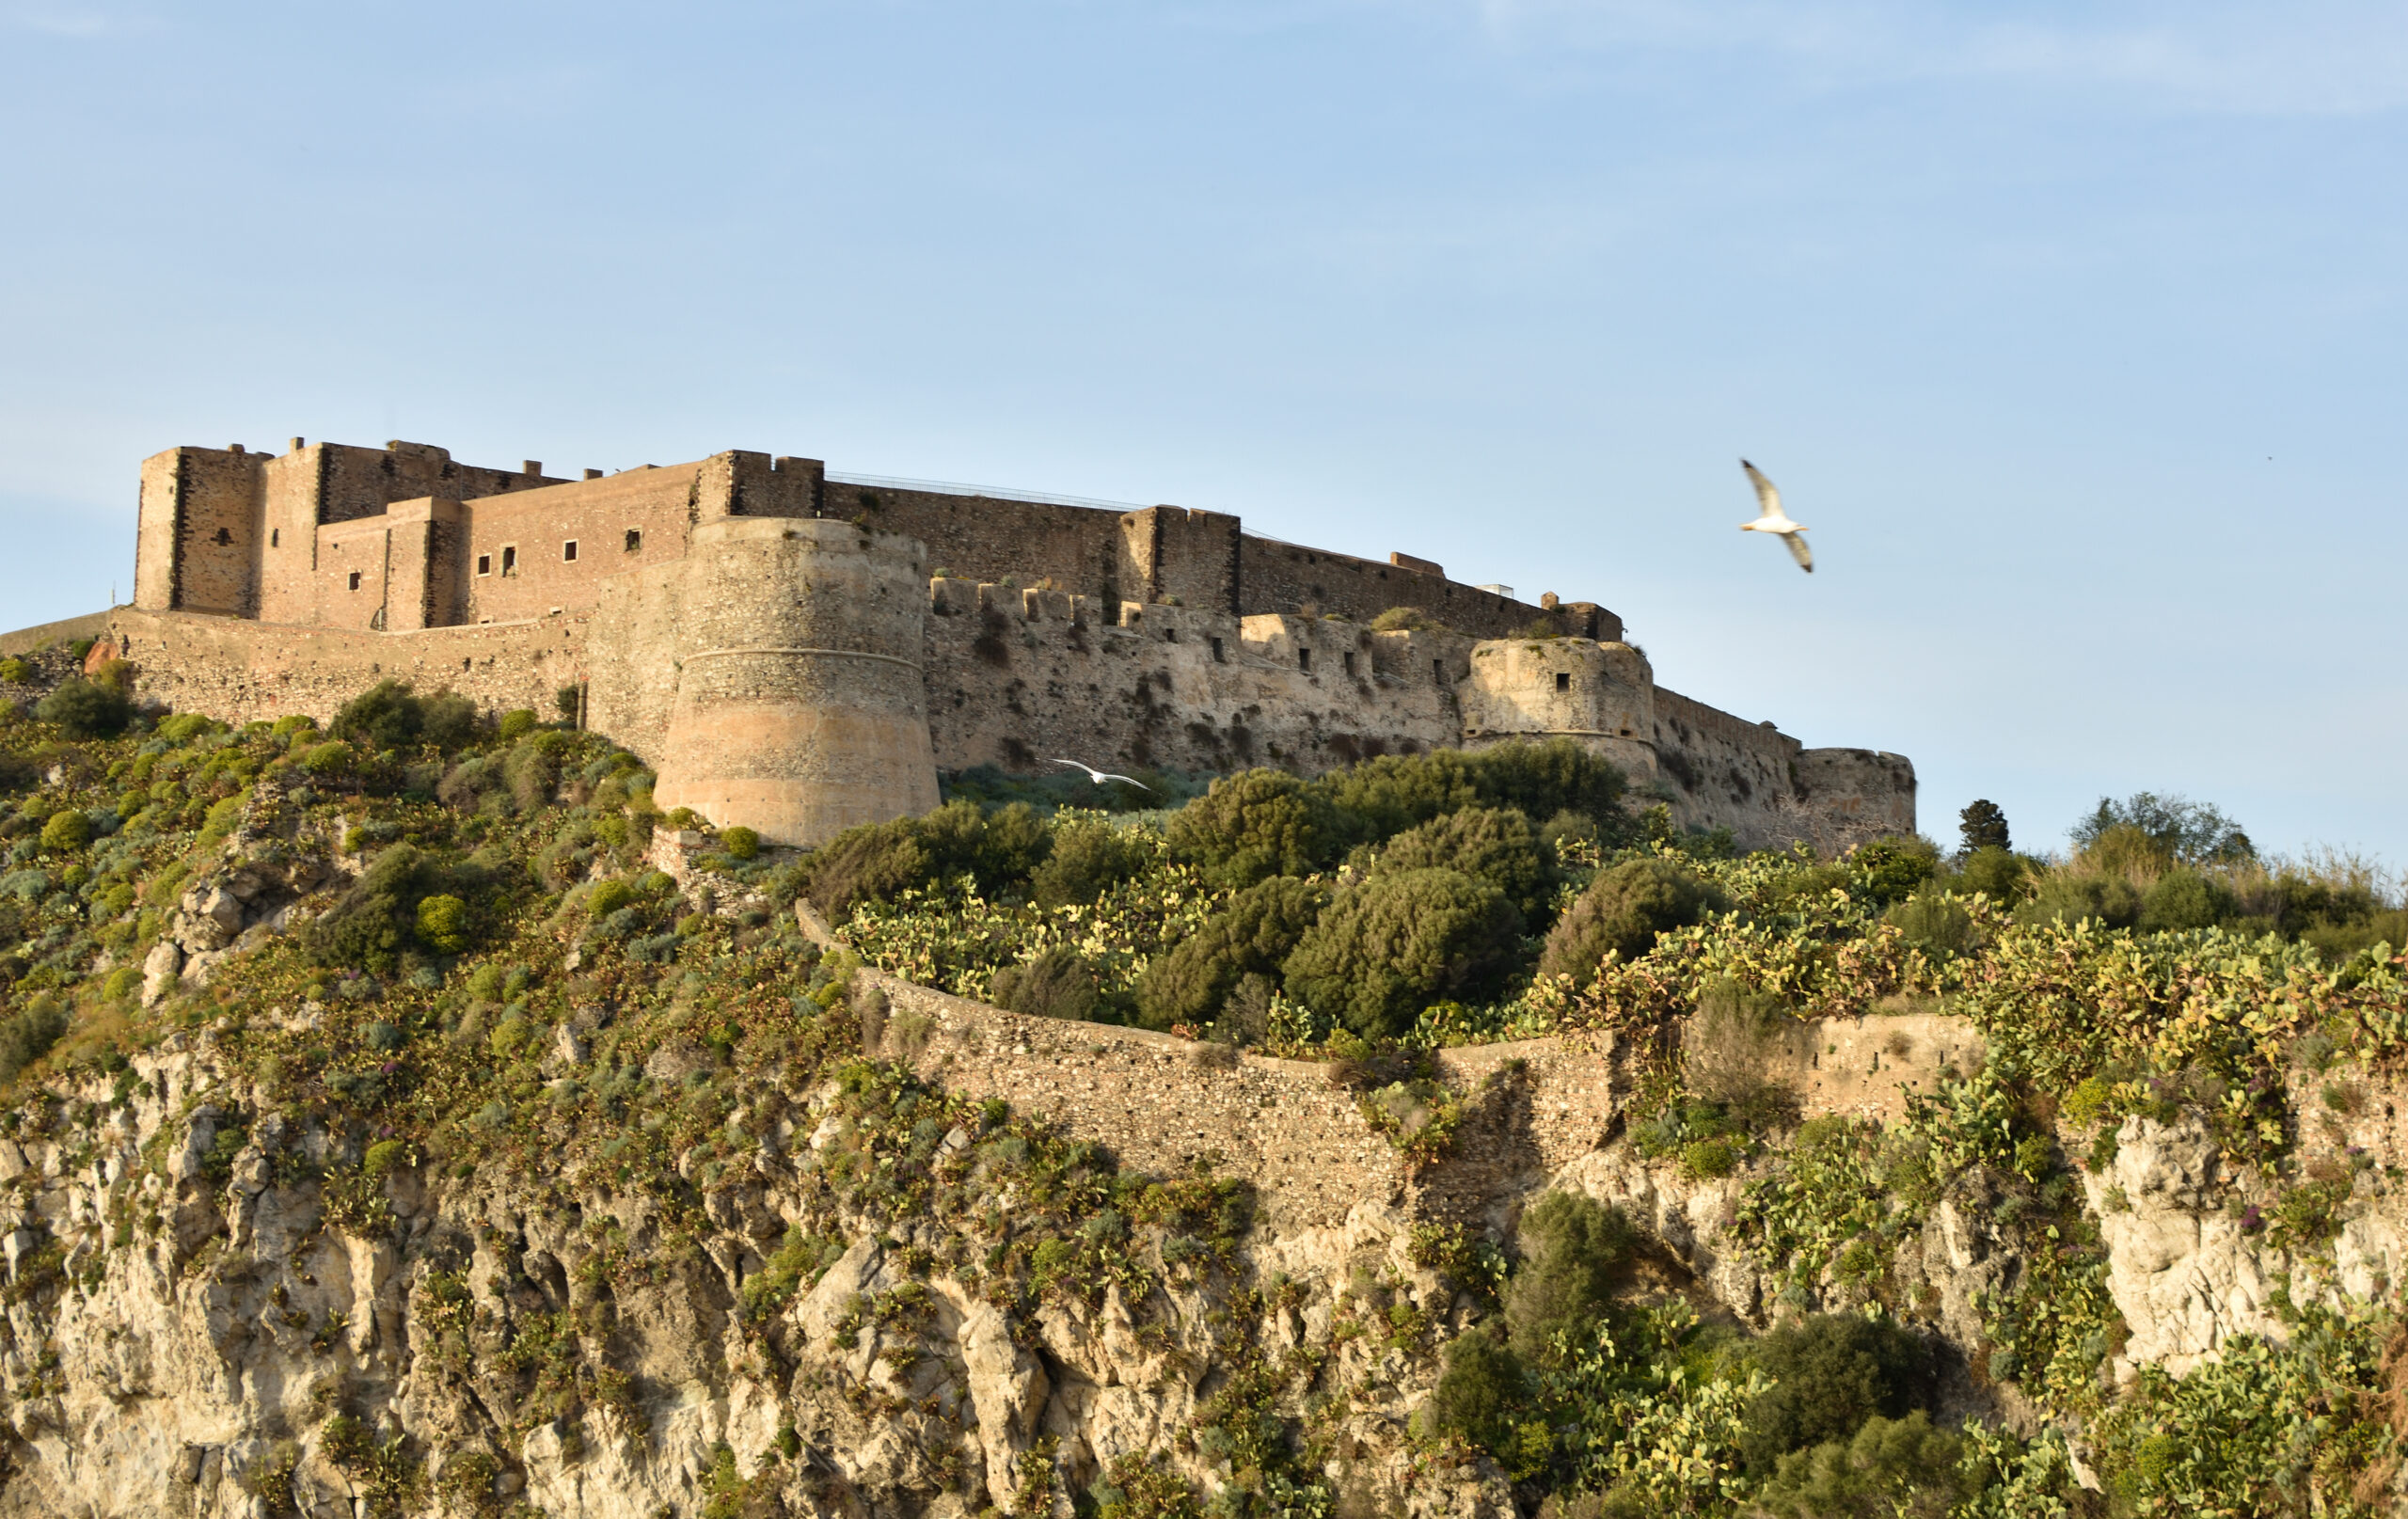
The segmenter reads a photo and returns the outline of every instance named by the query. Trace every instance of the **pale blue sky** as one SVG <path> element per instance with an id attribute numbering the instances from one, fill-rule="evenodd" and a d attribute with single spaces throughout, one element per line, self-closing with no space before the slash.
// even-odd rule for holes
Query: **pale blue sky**
<path id="1" fill-rule="evenodd" d="M 2390 463 L 2404 404 L 2408 8 L 2394 4 L 1955 5 L 1228 0 L 1214 5 L 195 6 L 0 0 L 0 624 L 74 614 L 129 588 L 136 461 L 172 443 L 430 440 L 475 462 L 612 467 L 737 447 L 824 456 L 833 468 L 1235 510 L 1259 531 L 1371 555 L 1404 548 L 1459 576 L 1612 605 L 1671 687 L 1820 744 L 1882 746 L 1918 762 L 1925 831 L 1953 842 L 1956 808 L 1983 794 L 2006 807 L 2020 844 L 2049 846 L 2099 793 L 2174 789 L 2220 803 L 2270 848 L 2353 844 L 2408 864 L 2402 488 Z M 1752 512 L 1739 453 L 1778 480 L 1820 556 L 1812 578 L 1735 526 Z"/>

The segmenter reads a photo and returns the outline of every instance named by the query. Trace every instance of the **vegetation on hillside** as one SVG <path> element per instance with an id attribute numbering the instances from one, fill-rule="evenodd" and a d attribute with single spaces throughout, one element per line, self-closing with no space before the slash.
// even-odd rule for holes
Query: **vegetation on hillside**
<path id="1" fill-rule="evenodd" d="M 9 1131 L 64 1133 L 106 1116 L 53 1095 L 52 1075 L 123 1072 L 128 1052 L 204 1028 L 256 1078 L 259 1105 L 226 1121 L 246 1133 L 278 1116 L 334 1136 L 319 1169 L 347 1228 L 379 1230 L 383 1179 L 397 1165 L 456 1180 L 504 1175 L 554 1205 L 607 1192 L 628 1205 L 588 1222 L 613 1282 L 670 1278 L 694 1265 L 714 1194 L 791 1130 L 797 1095 L 833 1083 L 841 1119 L 812 1175 L 810 1210 L 745 1294 L 762 1316 L 808 1288 L 863 1223 L 933 1217 L 943 1242 L 916 1259 L 1023 1312 L 1057 1295 L 1207 1277 L 1239 1294 L 1247 1193 L 1208 1174 L 1148 1179 L 1039 1125 L 867 1058 L 848 961 L 804 940 L 785 907 L 805 893 L 871 964 L 1035 1015 L 1131 1022 L 1379 1072 L 1365 1115 L 1422 1158 L 1437 1153 L 1461 1109 L 1414 1052 L 1461 1040 L 1611 1028 L 1659 1052 L 1629 1136 L 1640 1152 L 1735 1189 L 1735 1236 L 1778 1290 L 1781 1329 L 1757 1337 L 1663 1290 L 1630 1223 L 1568 1193 L 1534 1204 L 1510 1240 L 1431 1232 L 1426 1260 L 1492 1310 L 1453 1344 L 1417 1437 L 1434 1461 L 1481 1450 L 1560 1519 L 1628 1513 L 1921 1514 L 2351 1512 L 2400 1463 L 2408 1345 L 2392 1305 L 2297 1308 L 2287 1344 L 2243 1340 L 2181 1379 L 2148 1371 L 2121 1394 L 2102 1375 L 2121 1336 L 2082 1178 L 2109 1164 L 2122 1120 L 2197 1118 L 2269 1198 L 2262 1226 L 2305 1253 L 2324 1245 L 2358 1179 L 2299 1163 L 2301 1070 L 2397 1060 L 2408 1036 L 2408 914 L 2379 875 L 2345 858 L 2268 863 L 2213 811 L 2148 796 L 2104 805 L 2063 861 L 2011 853 L 2003 816 L 1968 816 L 1967 850 L 1887 839 L 1829 862 L 1801 851 L 1744 855 L 1634 803 L 1617 772 L 1566 742 L 1378 759 L 1307 782 L 1269 770 L 1224 778 L 1177 810 L 973 777 L 935 814 L 855 831 L 801 858 L 655 808 L 645 767 L 597 736 L 387 683 L 321 726 L 145 715 L 97 676 L 0 724 L 0 1073 L 20 1080 Z M 1871 1011 L 1962 1013 L 1988 1036 L 1988 1066 L 1956 1073 L 1892 1129 L 1798 1115 L 1757 1061 L 1814 1017 Z M 1217 1328 L 1237 1377 L 1189 1442 L 1227 1458 L 1213 1512 L 1327 1514 L 1336 1504 L 1309 1358 L 1273 1361 L 1234 1311 Z M 1895 1264 L 1936 1209 L 1959 1202 L 2006 1221 L 2027 1267 L 1982 1313 L 1981 1385 L 2013 1385 L 2051 1421 L 2030 1440 L 1947 1418 L 1927 1311 Z M 255 931 L 198 986 L 142 971 L 198 887 L 317 857 L 343 872 L 284 932 Z M 604 1301 L 512 1361 L 517 1424 L 626 1402 Z M 1131 1468 L 1074 1502 L 1119 1519 L 1201 1512 L 1199 1495 Z M 644 863 L 652 831 L 699 827 L 711 842 L 687 889 Z M 129 1203 L 119 1238 L 140 1241 L 163 1226 Z M 2106 1491 L 2074 1482 L 2069 1428 Z M 990 1202 L 1009 1182 L 1022 1200 L 1006 1223 Z"/>

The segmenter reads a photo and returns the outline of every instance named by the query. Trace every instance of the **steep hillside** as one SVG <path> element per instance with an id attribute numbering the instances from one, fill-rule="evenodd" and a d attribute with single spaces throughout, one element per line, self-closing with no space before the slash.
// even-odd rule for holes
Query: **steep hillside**
<path id="1" fill-rule="evenodd" d="M 1070 810 L 1099 794 L 972 777 L 951 807 L 793 859 L 653 807 L 642 767 L 596 736 L 380 688 L 332 728 L 143 718 L 103 700 L 105 686 L 5 726 L 0 1149 L 8 1512 L 776 1514 L 2238 1513 L 2396 1511 L 2408 1411 L 2395 1290 L 2408 1248 L 2397 1060 L 2408 1021 L 2396 901 L 2345 872 L 2271 871 L 2116 831 L 2060 866 L 1986 850 L 1953 865 L 1910 840 L 1824 862 L 1676 835 L 1577 751 L 1542 746 L 1372 762 L 1312 783 L 1250 771 L 1170 812 Z"/>

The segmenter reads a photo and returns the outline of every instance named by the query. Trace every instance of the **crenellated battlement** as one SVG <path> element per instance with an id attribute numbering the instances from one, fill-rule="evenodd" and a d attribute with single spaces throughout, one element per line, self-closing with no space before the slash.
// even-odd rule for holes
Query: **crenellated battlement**
<path id="1" fill-rule="evenodd" d="M 822 460 L 744 451 L 577 479 L 466 465 L 438 446 L 393 440 L 381 450 L 294 440 L 283 454 L 180 447 L 143 464 L 135 603 L 112 623 L 153 694 L 230 717 L 322 714 L 385 672 L 539 709 L 574 686 L 590 720 L 659 767 L 661 799 L 785 842 L 815 843 L 845 825 L 933 805 L 939 772 L 990 764 L 1027 771 L 1066 754 L 1101 766 L 1225 770 L 1264 763 L 1308 772 L 1383 754 L 1562 736 L 1611 759 L 1684 823 L 1731 827 L 1743 843 L 1834 847 L 1914 826 L 1912 766 L 1898 755 L 1815 750 L 1662 688 L 1609 609 L 1548 593 L 1534 603 L 1450 578 L 1437 562 L 1398 551 L 1380 562 L 1253 535 L 1234 514 L 1164 505 L 1133 508 L 930 484 L 831 480 Z M 1411 627 L 1374 632 L 1374 618 L 1409 609 Z"/>

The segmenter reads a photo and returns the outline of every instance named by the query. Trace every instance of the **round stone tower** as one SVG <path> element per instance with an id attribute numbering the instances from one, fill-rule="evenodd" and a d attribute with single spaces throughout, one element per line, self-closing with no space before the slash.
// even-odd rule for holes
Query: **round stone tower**
<path id="1" fill-rule="evenodd" d="M 676 572 L 675 681 L 654 795 L 660 808 L 689 807 L 720 826 L 744 825 L 778 845 L 816 846 L 848 827 L 927 812 L 940 800 L 926 711 L 922 659 L 927 594 L 924 546 L 911 538 L 872 532 L 832 518 L 724 517 L 697 524 Z"/>
<path id="2" fill-rule="evenodd" d="M 1643 654 L 1627 643 L 1566 639 L 1511 639 L 1481 641 L 1474 648 L 1468 678 L 1458 685 L 1466 744 L 1472 748 L 1512 737 L 1568 736 L 1621 767 L 1633 781 L 1643 783 L 1656 777 L 1652 670 Z"/>

